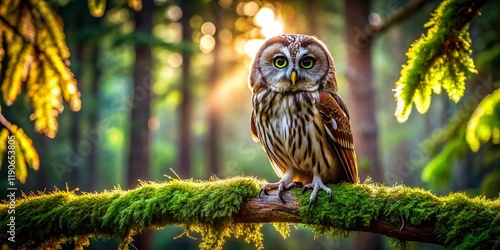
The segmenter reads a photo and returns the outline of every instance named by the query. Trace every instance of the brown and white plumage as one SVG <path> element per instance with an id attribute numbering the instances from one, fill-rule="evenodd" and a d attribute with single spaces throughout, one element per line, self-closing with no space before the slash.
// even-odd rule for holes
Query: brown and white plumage
<path id="1" fill-rule="evenodd" d="M 294 187 L 298 181 L 304 184 L 304 188 L 313 188 L 310 201 L 314 200 L 319 190 L 323 189 L 331 196 L 331 190 L 323 184 L 346 182 L 356 183 L 358 178 L 357 169 L 357 162 L 350 125 L 349 114 L 345 104 L 337 92 L 336 74 L 333 59 L 323 43 L 314 37 L 303 35 L 281 35 L 270 39 L 262 46 L 254 59 L 248 85 L 253 92 L 252 99 L 253 110 L 251 118 L 251 130 L 253 139 L 260 142 L 269 159 L 274 171 L 282 178 L 279 182 L 267 184 L 260 190 L 266 193 L 268 189 L 277 188 L 281 199 L 282 191 Z"/>

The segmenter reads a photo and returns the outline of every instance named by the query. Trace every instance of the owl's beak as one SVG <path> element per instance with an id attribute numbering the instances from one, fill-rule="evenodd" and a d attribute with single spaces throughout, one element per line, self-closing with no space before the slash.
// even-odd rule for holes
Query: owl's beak
<path id="1" fill-rule="evenodd" d="M 295 70 L 294 70 L 291 72 L 290 79 L 292 81 L 292 85 L 295 85 L 297 74 Z"/>

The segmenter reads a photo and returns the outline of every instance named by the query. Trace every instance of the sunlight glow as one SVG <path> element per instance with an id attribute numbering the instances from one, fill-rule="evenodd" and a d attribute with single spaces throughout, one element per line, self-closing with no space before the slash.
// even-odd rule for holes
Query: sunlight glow
<path id="1" fill-rule="evenodd" d="M 246 54 L 253 58 L 256 54 L 261 46 L 264 44 L 265 40 L 261 39 L 252 39 L 254 40 L 249 40 L 245 43 L 244 48 L 244 50 Z"/>
<path id="2" fill-rule="evenodd" d="M 182 9 L 177 6 L 173 5 L 167 9 L 164 15 L 172 21 L 178 21 L 182 16 Z"/>
<path id="3" fill-rule="evenodd" d="M 51 99 L 51 103 L 53 107 L 59 107 L 61 103 L 60 104 L 60 100 L 58 96 L 56 97 L 57 96 L 53 96 Z"/>
<path id="4" fill-rule="evenodd" d="M 171 53 L 173 54 L 169 55 L 167 61 L 170 67 L 177 68 L 181 66 L 183 61 L 182 56 L 178 53 Z"/>
<path id="5" fill-rule="evenodd" d="M 253 1 L 249 1 L 251 2 L 246 3 L 243 8 L 243 14 L 247 16 L 254 16 L 257 12 L 259 9 L 259 4 Z"/>
<path id="6" fill-rule="evenodd" d="M 270 22 L 274 22 L 274 15 L 275 17 L 273 10 L 267 7 L 264 7 L 260 9 L 254 19 L 254 23 L 260 27 L 262 27 L 267 26 Z"/>
<path id="7" fill-rule="evenodd" d="M 160 36 L 162 37 L 164 41 L 171 43 L 179 43 L 182 39 L 182 26 L 180 23 L 176 22 L 175 22 L 168 25 L 166 31 Z"/>
<path id="8" fill-rule="evenodd" d="M 73 94 L 76 93 L 76 88 L 74 84 L 70 84 L 67 86 L 67 90 L 69 94 Z"/>
<path id="9" fill-rule="evenodd" d="M 266 38 L 270 38 L 272 37 L 283 33 L 283 28 L 284 30 L 283 24 L 279 21 L 275 21 L 271 22 L 262 28 L 262 33 Z"/>
<path id="10" fill-rule="evenodd" d="M 51 91 L 52 95 L 57 96 L 60 94 L 60 90 L 59 87 L 53 87 Z"/>
<path id="11" fill-rule="evenodd" d="M 201 30 L 202 34 L 207 35 L 213 36 L 215 34 L 216 30 L 216 29 L 215 25 L 211 22 L 206 22 L 201 26 Z"/>
<path id="12" fill-rule="evenodd" d="M 247 88 L 245 80 L 248 73 L 247 69 L 241 67 L 237 67 L 223 76 L 221 79 L 219 79 L 215 86 L 215 93 L 211 97 L 209 101 L 209 105 L 216 107 L 224 106 L 226 103 L 232 103 L 228 99 L 241 97 L 236 93 L 247 92 L 246 87 Z"/>
<path id="13" fill-rule="evenodd" d="M 204 53 L 197 55 L 197 58 L 203 66 L 204 65 L 208 66 L 211 65 L 214 61 L 214 59 L 212 53 Z"/>
<path id="14" fill-rule="evenodd" d="M 227 28 L 220 30 L 220 31 L 218 35 L 219 40 L 223 43 L 229 44 L 232 40 L 233 39 L 233 35 L 231 31 L 228 29 Z"/>
<path id="15" fill-rule="evenodd" d="M 212 36 L 208 35 L 203 35 L 200 40 L 200 50 L 204 53 L 210 53 L 213 49 L 215 45 L 215 40 Z"/>
<path id="16" fill-rule="evenodd" d="M 257 26 L 261 27 L 260 33 L 266 38 L 264 39 L 255 39 L 247 40 L 244 45 L 244 50 L 246 54 L 253 58 L 257 54 L 258 50 L 266 40 L 272 37 L 283 33 L 284 29 L 283 23 L 279 20 L 277 20 L 274 12 L 272 8 L 266 7 L 262 7 L 255 16 L 253 21 Z M 254 34 L 250 37 L 256 37 Z"/>

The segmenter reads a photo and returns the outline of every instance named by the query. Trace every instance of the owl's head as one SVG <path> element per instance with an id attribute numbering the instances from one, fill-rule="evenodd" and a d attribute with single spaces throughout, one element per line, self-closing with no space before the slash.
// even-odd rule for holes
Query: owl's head
<path id="1" fill-rule="evenodd" d="M 337 91 L 335 68 L 333 60 L 324 43 L 312 36 L 296 34 L 284 34 L 268 39 L 259 50 L 253 62 L 251 72 L 249 78 L 249 86 L 253 89 L 257 87 L 266 87 L 276 92 L 315 91 L 322 88 L 326 88 Z"/>

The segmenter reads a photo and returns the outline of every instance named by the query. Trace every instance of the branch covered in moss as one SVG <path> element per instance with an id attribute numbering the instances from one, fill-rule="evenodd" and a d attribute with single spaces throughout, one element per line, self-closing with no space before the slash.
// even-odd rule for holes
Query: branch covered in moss
<path id="1" fill-rule="evenodd" d="M 74 192 L 64 191 L 22 197 L 15 200 L 15 214 L 9 214 L 9 203 L 0 204 L 0 241 L 3 247 L 40 248 L 55 248 L 67 242 L 73 242 L 78 247 L 86 246 L 94 238 L 116 237 L 121 243 L 121 247 L 126 248 L 131 242 L 132 236 L 148 229 L 162 228 L 171 224 L 178 224 L 186 227 L 186 232 L 193 231 L 201 233 L 200 249 L 222 249 L 224 240 L 229 237 L 240 237 L 262 249 L 262 234 L 260 230 L 262 223 L 275 223 L 275 227 L 285 236 L 289 233 L 288 223 L 304 223 L 318 234 L 325 234 L 337 237 L 348 235 L 349 231 L 362 231 L 383 234 L 404 241 L 423 241 L 447 246 L 451 248 L 494 248 L 500 246 L 500 199 L 488 200 L 482 197 L 470 198 L 460 193 L 437 197 L 425 190 L 398 185 L 389 187 L 371 183 L 330 185 L 334 198 L 331 203 L 324 192 L 320 193 L 313 207 L 308 209 L 309 194 L 300 195 L 300 189 L 293 189 L 284 195 L 285 203 L 281 202 L 272 191 L 269 196 L 257 198 L 257 192 L 263 182 L 252 178 L 241 177 L 206 182 L 173 180 L 162 183 L 144 183 L 137 189 L 126 191 L 118 189 L 96 193 L 75 194 Z M 15 243 L 8 240 L 9 225 L 11 216 L 15 216 Z"/>
<path id="2" fill-rule="evenodd" d="M 395 95 L 397 106 L 395 114 L 399 122 L 405 122 L 410 115 L 413 102 L 420 113 L 425 113 L 430 106 L 432 93 L 440 94 L 443 88 L 451 100 L 458 102 L 463 95 L 465 88 L 465 81 L 469 75 L 477 72 L 471 57 L 471 41 L 468 30 L 469 23 L 479 10 L 488 0 L 445 0 L 438 7 L 424 27 L 428 28 L 427 34 L 413 43 L 407 53 L 408 59 L 407 64 L 403 66 L 400 78 L 396 84 Z"/>

